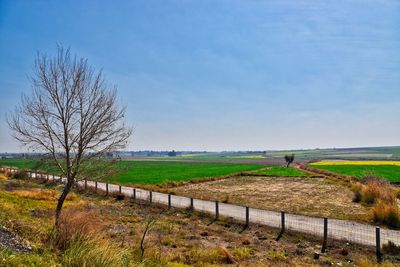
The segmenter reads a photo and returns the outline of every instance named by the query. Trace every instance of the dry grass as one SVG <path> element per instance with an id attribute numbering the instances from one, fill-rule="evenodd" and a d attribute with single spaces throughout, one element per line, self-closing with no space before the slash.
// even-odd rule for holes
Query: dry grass
<path id="1" fill-rule="evenodd" d="M 92 212 L 88 211 L 82 211 L 69 209 L 65 209 L 62 213 L 59 225 L 55 234 L 55 239 L 51 241 L 53 241 L 55 246 L 60 249 L 64 249 L 68 246 L 68 242 L 74 239 L 80 239 L 93 238 L 100 233 L 102 229 L 102 225 L 100 224 L 98 215 Z"/>
<path id="2" fill-rule="evenodd" d="M 352 202 L 353 193 L 348 187 L 322 178 L 317 178 L 303 177 L 299 178 L 293 177 L 264 177 L 242 176 L 219 181 L 184 186 L 173 189 L 172 192 L 179 195 L 204 199 L 218 200 L 224 202 L 277 211 L 283 210 L 291 213 L 315 216 L 327 217 L 341 219 L 347 219 L 368 221 L 368 209 L 362 205 Z"/>
<path id="3" fill-rule="evenodd" d="M 358 264 L 355 266 L 362 267 L 393 267 L 398 266 L 398 264 L 394 264 L 390 262 L 386 261 L 382 262 L 384 263 L 379 264 L 372 260 L 365 257 L 361 257 L 361 258 L 357 260 L 356 264 Z"/>
<path id="4" fill-rule="evenodd" d="M 397 204 L 395 203 L 389 203 L 382 201 L 378 201 L 373 207 L 371 211 L 373 221 L 378 224 L 386 225 L 387 226 L 391 228 L 400 228 L 400 210 Z"/>
<path id="5" fill-rule="evenodd" d="M 55 190 L 49 190 L 43 189 L 41 190 L 33 190 L 35 191 L 29 190 L 20 190 L 12 192 L 12 194 L 19 197 L 24 198 L 35 200 L 44 200 L 51 201 L 56 200 L 60 197 L 60 192 Z M 73 201 L 79 198 L 77 195 L 73 193 L 69 193 L 66 199 L 66 200 Z"/>
<path id="6" fill-rule="evenodd" d="M 400 228 L 400 210 L 397 202 L 396 193 L 390 185 L 389 183 L 376 177 L 369 176 L 364 178 L 364 184 L 360 183 L 353 183 L 351 187 L 354 193 L 353 202 L 360 202 L 365 205 L 372 206 L 370 213 L 370 218 L 377 224 L 385 225 L 391 228 Z"/>

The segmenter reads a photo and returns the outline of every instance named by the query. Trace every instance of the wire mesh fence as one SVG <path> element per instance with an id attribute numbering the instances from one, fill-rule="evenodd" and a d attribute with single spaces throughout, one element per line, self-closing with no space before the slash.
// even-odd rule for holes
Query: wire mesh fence
<path id="1" fill-rule="evenodd" d="M 400 231 L 385 229 L 381 229 L 371 225 L 364 224 L 348 221 L 305 216 L 245 207 L 226 203 L 221 203 L 214 201 L 203 200 L 156 192 L 152 192 L 147 190 L 108 183 L 80 180 L 77 185 L 85 188 L 90 187 L 110 193 L 114 193 L 123 194 L 129 197 L 140 200 L 148 201 L 177 208 L 191 208 L 196 211 L 208 213 L 217 217 L 219 216 L 230 217 L 240 222 L 253 223 L 264 225 L 280 229 L 282 231 L 287 230 L 311 234 L 324 237 L 324 244 L 327 238 L 343 240 L 364 245 L 377 246 L 377 255 L 380 254 L 380 250 L 381 244 L 385 244 L 390 241 L 397 245 L 400 245 Z M 59 176 L 49 175 L 28 170 L 27 175 L 32 178 L 49 180 L 54 179 L 57 181 L 66 182 L 66 178 L 60 178 Z M 0 171 L 15 174 L 19 171 L 13 168 L 8 168 L 0 167 Z"/>

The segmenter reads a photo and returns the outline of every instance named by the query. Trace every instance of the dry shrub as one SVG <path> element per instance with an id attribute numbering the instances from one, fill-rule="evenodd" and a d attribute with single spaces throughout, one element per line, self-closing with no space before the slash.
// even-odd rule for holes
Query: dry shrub
<path id="1" fill-rule="evenodd" d="M 7 176 L 1 173 L 0 174 L 0 180 L 8 180 Z"/>
<path id="2" fill-rule="evenodd" d="M 396 203 L 390 203 L 382 201 L 380 201 L 372 208 L 371 213 L 372 213 L 372 217 L 375 223 L 382 224 L 386 225 L 392 228 L 396 228 L 400 227 L 400 212 L 398 207 Z"/>
<path id="3" fill-rule="evenodd" d="M 389 203 L 394 203 L 396 202 L 396 198 L 393 192 L 388 183 L 382 180 L 376 179 L 372 180 L 369 180 L 366 185 L 363 196 L 363 201 L 367 204 L 371 204 L 375 203 L 379 200 Z"/>
<path id="4" fill-rule="evenodd" d="M 48 201 L 56 200 L 59 198 L 60 194 L 61 193 L 55 190 L 36 190 L 32 191 L 24 190 L 18 190 L 20 191 L 15 191 L 11 193 L 14 195 L 22 198 L 26 198 L 36 200 L 50 200 Z M 67 196 L 66 200 L 72 201 L 77 199 L 78 197 L 75 193 L 71 193 Z"/>
<path id="5" fill-rule="evenodd" d="M 65 209 L 60 217 L 58 226 L 56 230 L 55 238 L 52 243 L 58 248 L 63 250 L 68 247 L 68 243 L 72 240 L 94 238 L 98 236 L 102 229 L 98 215 L 91 211 L 80 211 Z"/>
<path id="6" fill-rule="evenodd" d="M 354 193 L 353 202 L 363 202 L 364 204 L 371 205 L 377 203 L 378 201 L 382 201 L 386 203 L 396 203 L 396 197 L 389 183 L 377 177 L 369 176 L 364 178 L 365 184 L 358 183 L 354 183 L 351 185 L 351 189 Z"/>

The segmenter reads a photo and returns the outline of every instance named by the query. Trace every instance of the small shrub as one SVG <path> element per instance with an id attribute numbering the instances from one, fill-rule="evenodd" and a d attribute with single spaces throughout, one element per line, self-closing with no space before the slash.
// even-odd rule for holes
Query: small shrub
<path id="1" fill-rule="evenodd" d="M 396 203 L 386 203 L 383 201 L 379 201 L 371 210 L 372 214 L 372 218 L 375 223 L 382 224 L 386 225 L 392 228 L 396 228 L 400 227 L 400 212 L 398 207 Z"/>
<path id="2" fill-rule="evenodd" d="M 352 201 L 356 203 L 357 203 L 361 202 L 362 198 L 362 193 L 359 191 L 355 191 L 354 194 Z"/>
<path id="3" fill-rule="evenodd" d="M 352 189 L 355 193 L 360 192 L 363 204 L 371 205 L 376 203 L 379 201 L 383 201 L 387 203 L 396 203 L 396 197 L 389 183 L 377 177 L 371 176 L 364 178 L 366 183 L 364 186 L 358 185 L 352 185 Z"/>
<path id="4" fill-rule="evenodd" d="M 18 172 L 14 174 L 13 173 L 13 178 L 18 179 L 27 179 L 28 177 L 28 176 L 27 172 L 23 171 L 20 171 Z"/>
<path id="5" fill-rule="evenodd" d="M 117 194 L 119 195 L 115 195 L 117 196 L 115 197 L 117 201 L 121 201 L 124 200 L 125 196 L 124 194 Z"/>
<path id="6" fill-rule="evenodd" d="M 373 182 L 369 182 L 371 183 L 368 183 L 363 193 L 363 202 L 369 205 L 371 205 L 375 203 L 379 197 L 380 195 L 380 191 L 381 189 L 378 183 Z"/>
<path id="7" fill-rule="evenodd" d="M 222 203 L 229 203 L 229 195 L 225 195 L 224 200 L 223 198 Z"/>
<path id="8" fill-rule="evenodd" d="M 382 249 L 384 254 L 385 253 L 392 255 L 400 255 L 400 246 L 396 245 L 394 242 L 390 241 L 387 242 L 389 243 L 383 244 Z"/>

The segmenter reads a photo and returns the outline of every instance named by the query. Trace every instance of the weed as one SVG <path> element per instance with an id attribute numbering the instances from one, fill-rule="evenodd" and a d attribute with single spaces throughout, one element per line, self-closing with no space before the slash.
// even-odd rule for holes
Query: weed
<path id="1" fill-rule="evenodd" d="M 250 255 L 250 250 L 247 248 L 237 247 L 233 249 L 233 254 L 236 259 L 241 260 L 245 259 L 250 258 L 251 254 Z"/>
<path id="2" fill-rule="evenodd" d="M 286 261 L 288 258 L 287 252 L 286 251 L 276 250 L 272 250 L 268 252 L 268 254 L 272 261 Z"/>

